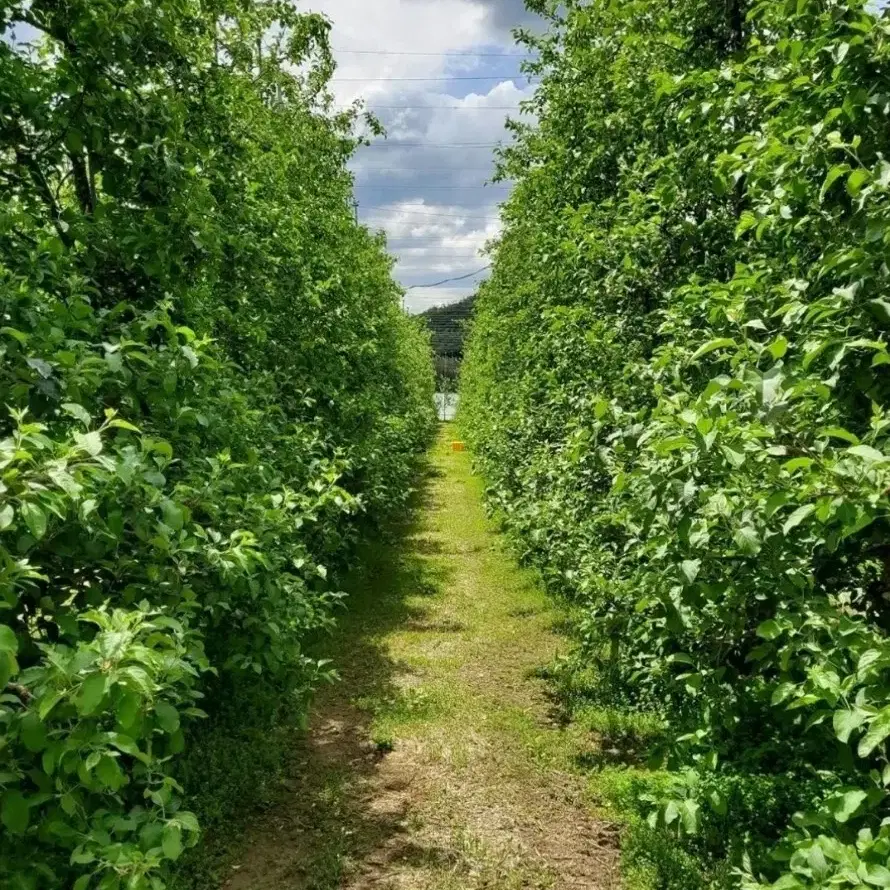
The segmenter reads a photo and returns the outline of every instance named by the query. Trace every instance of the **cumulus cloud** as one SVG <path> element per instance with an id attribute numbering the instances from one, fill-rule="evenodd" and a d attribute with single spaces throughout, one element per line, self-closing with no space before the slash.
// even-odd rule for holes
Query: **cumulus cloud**
<path id="1" fill-rule="evenodd" d="M 338 66 L 333 87 L 338 103 L 347 104 L 360 97 L 384 124 L 388 137 L 359 150 L 353 162 L 360 218 L 371 228 L 383 230 L 398 262 L 394 273 L 408 290 L 407 304 L 413 311 L 468 296 L 483 276 L 435 289 L 421 289 L 414 286 L 472 272 L 487 263 L 480 250 L 497 233 L 499 204 L 509 195 L 509 185 L 491 183 L 494 170 L 494 145 L 509 137 L 504 128 L 506 116 L 518 116 L 520 102 L 531 95 L 533 88 L 519 70 L 523 50 L 513 44 L 508 27 L 521 22 L 525 6 L 520 2 L 470 0 L 307 0 L 306 6 L 326 14 L 333 21 L 332 42 Z"/>
<path id="2" fill-rule="evenodd" d="M 479 4 L 484 8 L 490 25 L 497 31 L 503 31 L 509 33 L 516 27 L 533 27 L 541 23 L 540 17 L 527 9 L 524 0 L 478 0 Z"/>

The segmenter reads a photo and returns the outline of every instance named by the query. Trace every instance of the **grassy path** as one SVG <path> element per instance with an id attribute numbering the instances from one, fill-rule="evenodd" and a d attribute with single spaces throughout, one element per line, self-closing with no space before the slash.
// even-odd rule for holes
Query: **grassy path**
<path id="1" fill-rule="evenodd" d="M 589 888 L 608 890 L 619 887 L 613 828 L 594 819 L 583 805 L 583 780 L 570 770 L 573 746 L 565 731 L 551 722 L 543 688 L 532 672 L 552 659 L 562 643 L 551 627 L 558 617 L 551 604 L 505 552 L 482 510 L 480 481 L 471 476 L 469 458 L 448 449 L 452 431 L 446 426 L 435 448 L 422 492 L 423 504 L 407 533 L 396 543 L 377 545 L 370 568 L 351 596 L 349 612 L 330 646 L 343 680 L 319 694 L 307 738 L 298 744 L 292 767 L 274 806 L 251 830 L 224 890 L 471 890 L 475 888 Z"/>

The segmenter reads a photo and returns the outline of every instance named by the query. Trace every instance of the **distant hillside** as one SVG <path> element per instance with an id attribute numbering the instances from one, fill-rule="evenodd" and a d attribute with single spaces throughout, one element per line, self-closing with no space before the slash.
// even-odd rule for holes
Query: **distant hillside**
<path id="1" fill-rule="evenodd" d="M 434 307 L 422 313 L 432 333 L 433 348 L 437 356 L 461 359 L 463 354 L 463 345 L 467 322 L 472 314 L 475 299 L 474 295 L 459 302 L 443 306 Z"/>

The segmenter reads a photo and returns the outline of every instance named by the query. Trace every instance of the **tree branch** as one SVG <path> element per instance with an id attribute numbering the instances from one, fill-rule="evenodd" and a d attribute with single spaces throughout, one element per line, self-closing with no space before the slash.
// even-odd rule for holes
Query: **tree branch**
<path id="1" fill-rule="evenodd" d="M 73 246 L 74 241 L 67 229 L 63 224 L 59 207 L 42 171 L 36 160 L 20 148 L 16 148 L 16 160 L 19 166 L 28 171 L 32 181 L 43 199 L 51 215 L 53 223 L 61 241 L 69 248 Z"/>

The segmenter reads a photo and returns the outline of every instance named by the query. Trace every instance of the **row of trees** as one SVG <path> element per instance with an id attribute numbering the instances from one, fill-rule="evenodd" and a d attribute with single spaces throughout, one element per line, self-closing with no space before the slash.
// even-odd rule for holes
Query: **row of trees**
<path id="1" fill-rule="evenodd" d="M 890 379 L 888 370 L 890 199 L 890 21 L 860 0 L 533 0 L 550 27 L 541 39 L 524 38 L 542 82 L 529 104 L 541 124 L 516 130 L 516 144 L 502 154 L 502 173 L 519 181 L 504 210 L 505 231 L 494 249 L 494 277 L 482 287 L 463 375 L 462 416 L 490 483 L 492 501 L 549 584 L 578 603 L 580 645 L 570 690 L 608 726 L 636 739 L 666 772 L 626 774 L 624 801 L 640 814 L 627 849 L 653 868 L 658 887 L 859 888 L 890 886 L 890 618 L 888 494 L 890 487 Z"/>
<path id="2" fill-rule="evenodd" d="M 277 0 L 13 0 L 0 5 L 0 678 L 0 885 L 15 888 L 161 888 L 168 867 L 200 830 L 177 771 L 193 727 L 223 704 L 244 715 L 264 684 L 295 693 L 311 688 L 322 668 L 303 652 L 305 639 L 331 622 L 338 573 L 346 564 L 363 516 L 378 516 L 405 503 L 414 462 L 434 424 L 432 364 L 426 335 L 402 314 L 384 243 L 354 222 L 347 162 L 356 145 L 353 113 L 334 113 L 326 87 L 333 69 L 325 20 Z"/>

